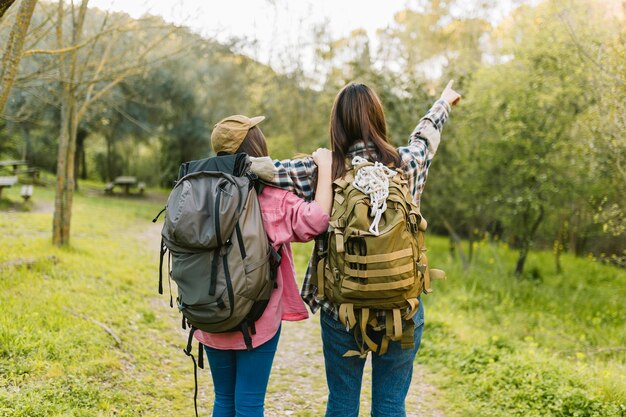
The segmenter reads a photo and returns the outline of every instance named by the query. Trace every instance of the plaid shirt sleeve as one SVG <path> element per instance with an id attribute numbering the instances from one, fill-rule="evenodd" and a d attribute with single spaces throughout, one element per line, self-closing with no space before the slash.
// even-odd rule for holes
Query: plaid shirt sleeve
<path id="1" fill-rule="evenodd" d="M 450 105 L 445 100 L 439 99 L 434 104 L 424 117 L 420 120 L 410 136 L 408 146 L 397 148 L 402 159 L 404 171 L 408 180 L 408 186 L 419 208 L 420 199 L 426 180 L 429 167 L 439 145 L 441 136 L 441 131 L 443 126 L 447 120 L 450 110 Z"/>
<path id="2" fill-rule="evenodd" d="M 317 166 L 312 157 L 306 157 L 304 158 L 289 160 L 274 160 L 275 171 L 273 179 L 264 182 L 271 185 L 290 191 L 306 201 L 314 200 L 317 177 Z"/>

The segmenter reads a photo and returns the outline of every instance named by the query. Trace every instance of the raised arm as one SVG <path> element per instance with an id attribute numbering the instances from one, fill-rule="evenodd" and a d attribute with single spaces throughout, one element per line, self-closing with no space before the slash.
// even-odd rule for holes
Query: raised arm
<path id="1" fill-rule="evenodd" d="M 419 205 L 420 196 L 425 184 L 429 167 L 439 145 L 441 138 L 441 131 L 447 119 L 452 106 L 456 105 L 459 101 L 461 97 L 457 92 L 452 89 L 453 81 L 450 81 L 442 93 L 440 98 L 436 101 L 424 117 L 422 117 L 410 136 L 408 146 L 399 148 L 398 150 L 402 159 L 410 190 L 417 204 Z"/>
<path id="2" fill-rule="evenodd" d="M 453 79 L 447 85 L 441 95 L 424 117 L 420 121 L 412 133 L 409 140 L 409 147 L 419 141 L 424 141 L 428 146 L 428 150 L 434 155 L 440 143 L 441 131 L 447 119 L 452 106 L 454 106 L 460 101 L 461 97 L 457 92 L 452 89 Z"/>

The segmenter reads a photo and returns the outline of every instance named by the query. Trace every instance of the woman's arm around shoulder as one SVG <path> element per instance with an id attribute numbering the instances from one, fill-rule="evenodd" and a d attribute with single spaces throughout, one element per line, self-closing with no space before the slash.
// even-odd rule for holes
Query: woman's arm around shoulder
<path id="1" fill-rule="evenodd" d="M 268 202 L 272 203 L 272 209 L 263 210 L 264 214 L 271 225 L 271 235 L 273 241 L 278 244 L 288 242 L 307 242 L 328 229 L 329 216 L 332 206 L 332 192 L 331 169 L 332 153 L 327 150 L 319 150 L 314 153 L 312 158 L 316 159 L 319 171 L 315 194 L 315 201 L 307 202 L 291 192 L 273 187 L 268 187 Z"/>

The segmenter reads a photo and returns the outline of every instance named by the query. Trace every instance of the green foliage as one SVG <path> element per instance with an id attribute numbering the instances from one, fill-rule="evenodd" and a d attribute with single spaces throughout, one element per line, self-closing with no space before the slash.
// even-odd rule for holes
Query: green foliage
<path id="1" fill-rule="evenodd" d="M 542 281 L 512 280 L 508 265 L 515 254 L 505 247 L 484 241 L 479 243 L 470 269 L 465 273 L 454 259 L 446 258 L 444 241 L 431 236 L 428 242 L 431 263 L 446 270 L 449 280 L 437 283 L 434 294 L 423 297 L 426 308 L 426 322 L 422 344 L 417 361 L 428 365 L 435 373 L 427 378 L 442 388 L 441 404 L 447 415 L 516 416 L 622 416 L 626 409 L 626 353 L 623 348 L 626 344 L 622 321 L 626 311 L 622 301 L 626 295 L 626 273 L 620 269 L 604 266 L 591 259 L 564 258 L 564 272 L 560 274 L 549 273 L 550 253 L 534 253 L 531 266 L 544 271 Z"/>
<path id="2" fill-rule="evenodd" d="M 148 17 L 132 21 L 133 28 L 111 44 L 113 57 L 128 57 L 164 31 L 173 30 L 146 59 L 158 54 L 159 60 L 107 91 L 84 115 L 78 131 L 86 134 L 77 149 L 81 179 L 108 180 L 119 175 L 134 175 L 151 185 L 170 186 L 181 162 L 211 155 L 210 136 L 213 124 L 229 114 L 266 115 L 262 128 L 274 158 L 288 158 L 329 145 L 328 121 L 335 94 L 349 81 L 365 82 L 378 92 L 385 107 L 389 138 L 397 147 L 406 143 L 407 137 L 451 77 L 464 97 L 443 129 L 441 146 L 431 168 L 421 206 L 434 230 L 470 239 L 467 257 L 471 258 L 475 241 L 490 233 L 519 250 L 517 265 L 522 276 L 530 248 L 551 248 L 558 266 L 562 252 L 595 256 L 613 264 L 626 265 L 623 243 L 626 234 L 625 127 L 626 80 L 623 65 L 626 33 L 618 12 L 622 7 L 619 1 L 569 0 L 558 2 L 523 2 L 502 19 L 492 18 L 505 6 L 495 1 L 474 2 L 421 0 L 413 2 L 378 33 L 377 51 L 364 29 L 357 29 L 340 38 L 333 38 L 323 25 L 315 27 L 315 73 L 310 75 L 298 56 L 265 65 L 239 53 L 247 41 L 237 40 L 222 44 L 180 28 L 174 30 L 158 18 Z M 0 125 L 0 154 L 4 159 L 25 157 L 32 164 L 54 173 L 58 143 L 60 83 L 56 71 L 57 55 L 30 54 L 21 61 L 20 74 Z M 87 13 L 84 38 L 95 36 L 98 40 L 79 52 L 78 59 L 88 65 L 77 88 L 89 88 L 89 76 L 109 44 L 110 37 L 97 35 L 102 27 L 132 20 L 123 13 L 111 13 L 106 24 L 104 12 L 94 9 Z M 31 48 L 55 49 L 55 5 L 41 3 L 33 18 L 33 27 L 41 28 L 28 35 Z M 71 32 L 70 18 L 65 21 L 67 37 Z M 108 81 L 104 79 L 94 87 L 97 92 Z M 0 39 L 9 35 L 0 28 Z"/>

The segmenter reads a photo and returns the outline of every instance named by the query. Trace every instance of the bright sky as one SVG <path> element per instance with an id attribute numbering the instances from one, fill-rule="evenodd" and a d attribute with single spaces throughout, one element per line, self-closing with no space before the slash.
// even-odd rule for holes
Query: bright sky
<path id="1" fill-rule="evenodd" d="M 300 62 L 309 74 L 315 73 L 314 64 L 313 34 L 316 27 L 323 26 L 332 40 L 348 35 L 356 28 L 365 29 L 369 35 L 371 50 L 374 58 L 378 45 L 376 31 L 391 24 L 396 13 L 409 7 L 416 8 L 420 0 L 179 0 L 159 1 L 137 0 L 91 0 L 89 6 L 126 12 L 136 18 L 146 14 L 160 15 L 167 21 L 186 26 L 205 36 L 225 42 L 233 37 L 246 39 L 240 51 L 263 63 L 269 64 L 278 71 L 287 70 L 295 63 Z M 491 0 L 496 6 L 492 11 L 491 19 L 496 22 L 519 3 L 532 0 Z M 464 10 L 458 9 L 463 14 L 473 14 L 472 5 L 480 1 L 460 2 Z"/>
<path id="2" fill-rule="evenodd" d="M 204 35 L 221 40 L 226 40 L 232 37 L 242 37 L 257 43 L 244 51 L 264 63 L 277 59 L 279 53 L 286 51 L 294 52 L 293 47 L 305 45 L 311 38 L 315 25 L 326 24 L 330 35 L 335 38 L 349 34 L 354 28 L 365 28 L 374 43 L 377 29 L 385 27 L 392 22 L 395 13 L 405 8 L 410 0 L 231 0 L 188 0 L 166 1 L 126 0 L 90 0 L 90 6 L 103 9 L 122 10 L 134 17 L 139 17 L 146 13 L 163 16 L 167 21 L 183 24 Z M 300 50 L 295 52 L 308 53 Z"/>

